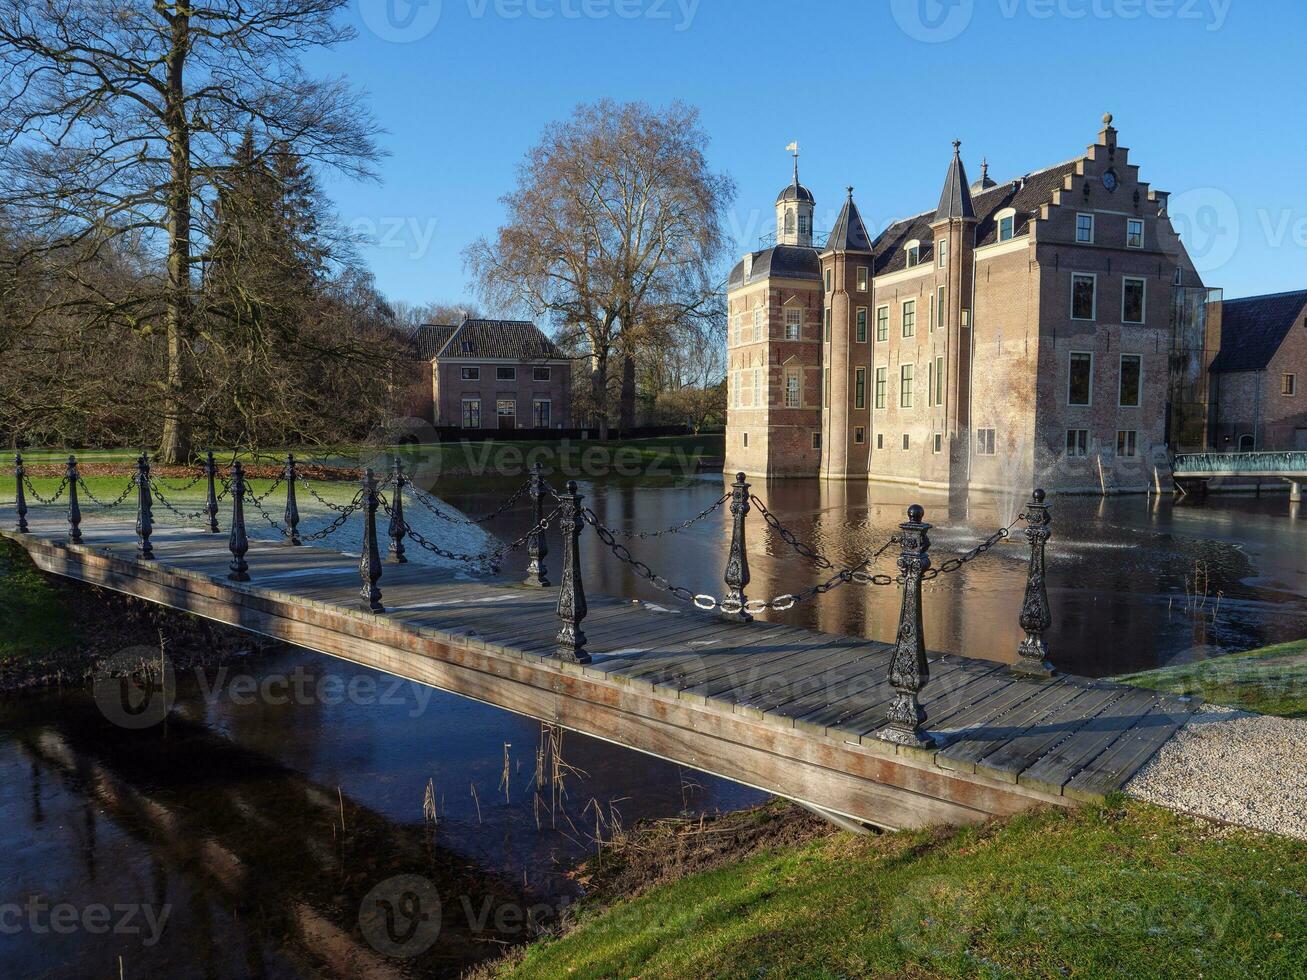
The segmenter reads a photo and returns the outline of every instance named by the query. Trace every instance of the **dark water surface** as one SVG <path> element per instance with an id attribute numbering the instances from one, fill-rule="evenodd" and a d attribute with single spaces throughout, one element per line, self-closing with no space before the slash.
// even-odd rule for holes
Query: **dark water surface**
<path id="1" fill-rule="evenodd" d="M 0 714 L 0 976 L 182 976 L 449 975 L 523 937 L 526 916 L 546 920 L 578 893 L 565 870 L 620 826 L 636 819 L 741 807 L 762 799 L 758 792 L 574 734 L 556 739 L 536 722 L 304 651 L 291 650 L 199 676 L 182 671 L 166 722 L 140 731 L 112 724 L 86 690 L 11 701 Z M 1095 677 L 1207 657 L 1307 635 L 1307 522 L 1280 496 L 1217 498 L 1195 507 L 1138 497 L 1056 499 L 1048 575 L 1055 624 L 1048 637 L 1051 657 L 1061 668 Z M 890 535 L 911 501 L 926 506 L 936 565 L 962 552 L 1019 513 L 1024 498 L 991 496 L 966 502 L 876 485 L 787 481 L 754 488 L 797 537 L 840 564 L 872 551 Z M 1014 659 L 1027 552 L 1023 537 L 928 585 L 924 602 L 927 642 L 933 649 L 1001 660 Z M 671 526 L 711 505 L 725 490 L 716 476 L 640 483 L 617 479 L 582 482 L 587 501 L 605 524 L 634 530 Z M 683 532 L 629 544 L 633 553 L 678 585 L 720 595 L 730 517 L 721 509 Z M 898 592 L 854 584 L 770 619 L 887 641 L 897 625 Z M 753 597 L 792 592 L 828 577 L 766 529 L 756 513 L 748 532 Z M 659 599 L 660 593 L 604 550 L 589 529 L 582 538 L 588 591 Z M 488 512 L 517 480 L 443 480 L 437 492 L 472 515 Z M 514 538 L 530 524 L 525 504 L 495 526 L 503 538 Z M 874 570 L 893 572 L 891 549 Z M 521 574 L 520 558 L 503 574 Z"/>

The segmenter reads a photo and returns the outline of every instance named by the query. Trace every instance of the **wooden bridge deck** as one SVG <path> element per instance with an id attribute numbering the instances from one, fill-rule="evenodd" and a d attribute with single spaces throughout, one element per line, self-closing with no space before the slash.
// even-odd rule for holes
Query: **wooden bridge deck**
<path id="1" fill-rule="evenodd" d="M 385 565 L 382 615 L 366 612 L 359 601 L 357 559 L 327 549 L 251 541 L 249 584 L 228 582 L 226 537 L 168 525 L 155 530 L 155 562 L 137 561 L 133 525 L 125 521 L 86 521 L 82 546 L 68 546 L 62 515 L 35 513 L 30 535 L 2 532 L 23 545 L 40 568 L 254 631 L 662 757 L 876 825 L 898 827 L 976 820 L 1017 811 L 1037 802 L 1069 805 L 1115 792 L 1183 725 L 1196 706 L 1191 700 L 1068 675 L 1041 682 L 1013 678 L 1000 663 L 934 654 L 922 702 L 939 748 L 929 751 L 893 745 L 875 737 L 893 693 L 887 682 L 888 645 L 769 623 L 739 624 L 694 611 L 671 611 L 614 597 L 589 596 L 589 665 L 560 662 L 554 655 L 556 590 L 459 580 L 427 564 Z"/>

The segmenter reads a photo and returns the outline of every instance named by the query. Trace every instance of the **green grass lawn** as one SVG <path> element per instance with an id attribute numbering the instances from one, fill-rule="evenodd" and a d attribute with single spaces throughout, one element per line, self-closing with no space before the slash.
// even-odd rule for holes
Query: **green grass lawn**
<path id="1" fill-rule="evenodd" d="M 1208 702 L 1293 718 L 1307 718 L 1307 640 L 1300 640 L 1244 653 L 1122 676 L 1116 679 L 1124 683 L 1170 693 L 1201 696 Z"/>
<path id="2" fill-rule="evenodd" d="M 21 549 L 13 542 L 0 540 L 0 631 L 0 660 L 12 658 L 43 658 L 67 649 L 76 639 L 69 612 L 60 594 L 45 577 L 40 574 Z"/>
<path id="3" fill-rule="evenodd" d="M 663 977 L 1275 977 L 1302 976 L 1307 953 L 1307 845 L 1287 839 L 1219 828 L 1148 805 L 1115 800 L 1073 811 L 1040 810 L 980 828 L 948 829 L 858 837 L 843 833 L 799 847 L 782 848 L 714 871 L 696 874 L 580 919 L 578 926 L 559 939 L 541 941 L 497 967 L 501 976 L 518 978 Z"/>

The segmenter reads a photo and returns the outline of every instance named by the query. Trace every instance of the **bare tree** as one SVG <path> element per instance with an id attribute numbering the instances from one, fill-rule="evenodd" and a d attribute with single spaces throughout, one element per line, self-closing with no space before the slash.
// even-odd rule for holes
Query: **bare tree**
<path id="1" fill-rule="evenodd" d="M 307 165 L 331 167 L 357 177 L 369 176 L 378 155 L 375 125 L 343 79 L 310 79 L 298 61 L 305 49 L 336 46 L 353 33 L 335 20 L 347 0 L 0 0 L 0 205 L 32 238 L 19 263 L 58 249 L 69 277 L 129 236 L 158 253 L 162 269 L 126 296 L 104 295 L 91 286 L 59 295 L 58 310 L 139 334 L 164 333 L 163 365 L 153 385 L 163 420 L 160 450 L 165 462 L 182 462 L 189 454 L 197 306 L 195 266 L 204 262 L 218 186 L 238 145 L 252 131 L 261 146 L 291 152 Z"/>
<path id="2" fill-rule="evenodd" d="M 503 199 L 509 216 L 493 240 L 479 239 L 464 254 L 488 305 L 519 308 L 550 317 L 559 327 L 559 342 L 590 360 L 592 398 L 602 436 L 607 436 L 612 400 L 610 361 L 616 353 L 629 356 L 676 325 L 707 315 L 717 302 L 710 272 L 728 245 L 720 220 L 735 195 L 731 179 L 710 169 L 704 152 L 708 141 L 695 108 L 677 102 L 658 110 L 640 102 L 621 104 L 608 100 L 577 107 L 570 119 L 549 125 L 518 168 L 517 187 Z"/>

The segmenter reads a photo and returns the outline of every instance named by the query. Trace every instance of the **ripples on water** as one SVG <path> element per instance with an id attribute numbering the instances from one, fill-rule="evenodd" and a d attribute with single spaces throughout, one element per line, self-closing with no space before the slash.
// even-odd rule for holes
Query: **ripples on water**
<path id="1" fill-rule="evenodd" d="M 597 812 L 603 834 L 617 821 L 747 805 L 763 797 L 751 790 L 573 734 L 564 737 L 568 797 L 555 819 L 536 804 L 535 765 L 541 734 L 536 722 L 299 650 L 215 675 L 181 678 L 176 707 L 164 726 L 132 733 L 108 724 L 83 692 L 47 695 L 6 705 L 0 713 L 0 842 L 5 849 L 0 904 L 144 905 L 171 910 L 157 943 L 146 946 L 146 934 L 35 931 L 23 911 L 20 930 L 0 941 L 0 976 L 116 976 L 121 955 L 124 976 L 311 976 L 326 971 L 448 975 L 521 935 L 516 926 L 498 930 L 494 911 L 565 902 L 577 893 L 564 869 L 592 849 Z M 1061 668 L 1097 677 L 1307 636 L 1307 527 L 1280 495 L 1258 499 L 1214 497 L 1192 508 L 1140 497 L 1053 499 L 1054 536 L 1047 552 L 1054 625 L 1048 637 L 1051 656 Z M 937 565 L 1013 519 L 1025 501 L 1013 496 L 959 502 L 898 488 L 792 480 L 754 488 L 785 524 L 823 553 L 845 562 L 874 550 L 894 532 L 909 502 L 925 505 Z M 1013 659 L 1026 569 L 1025 539 L 1014 532 L 1013 541 L 925 588 L 927 642 L 934 649 L 1002 660 Z M 358 910 L 370 888 L 398 873 L 421 874 L 442 899 L 443 927 L 435 944 L 412 962 L 379 956 L 359 930 Z M 604 522 L 632 529 L 671 526 L 703 509 L 724 491 L 720 476 L 642 486 L 615 480 L 581 487 Z M 687 531 L 630 545 L 657 571 L 695 591 L 720 592 L 730 518 L 721 511 Z M 898 591 L 849 585 L 772 619 L 888 641 L 898 623 Z M 828 577 L 768 532 L 756 513 L 750 523 L 751 596 L 791 592 Z M 330 677 L 341 686 L 367 680 L 367 696 L 271 700 L 237 694 L 231 677 L 247 670 L 257 681 L 306 675 L 311 690 Z M 587 589 L 672 602 L 605 553 L 589 531 L 582 540 Z M 454 505 L 478 514 L 517 481 L 444 480 L 437 490 Z M 525 505 L 509 513 L 497 530 L 506 539 L 530 526 Z M 438 815 L 434 835 L 422 818 L 429 779 Z M 502 572 L 513 579 L 524 571 L 519 559 Z M 501 788 L 507 742 L 508 800 Z M 891 549 L 876 570 L 894 571 Z"/>

